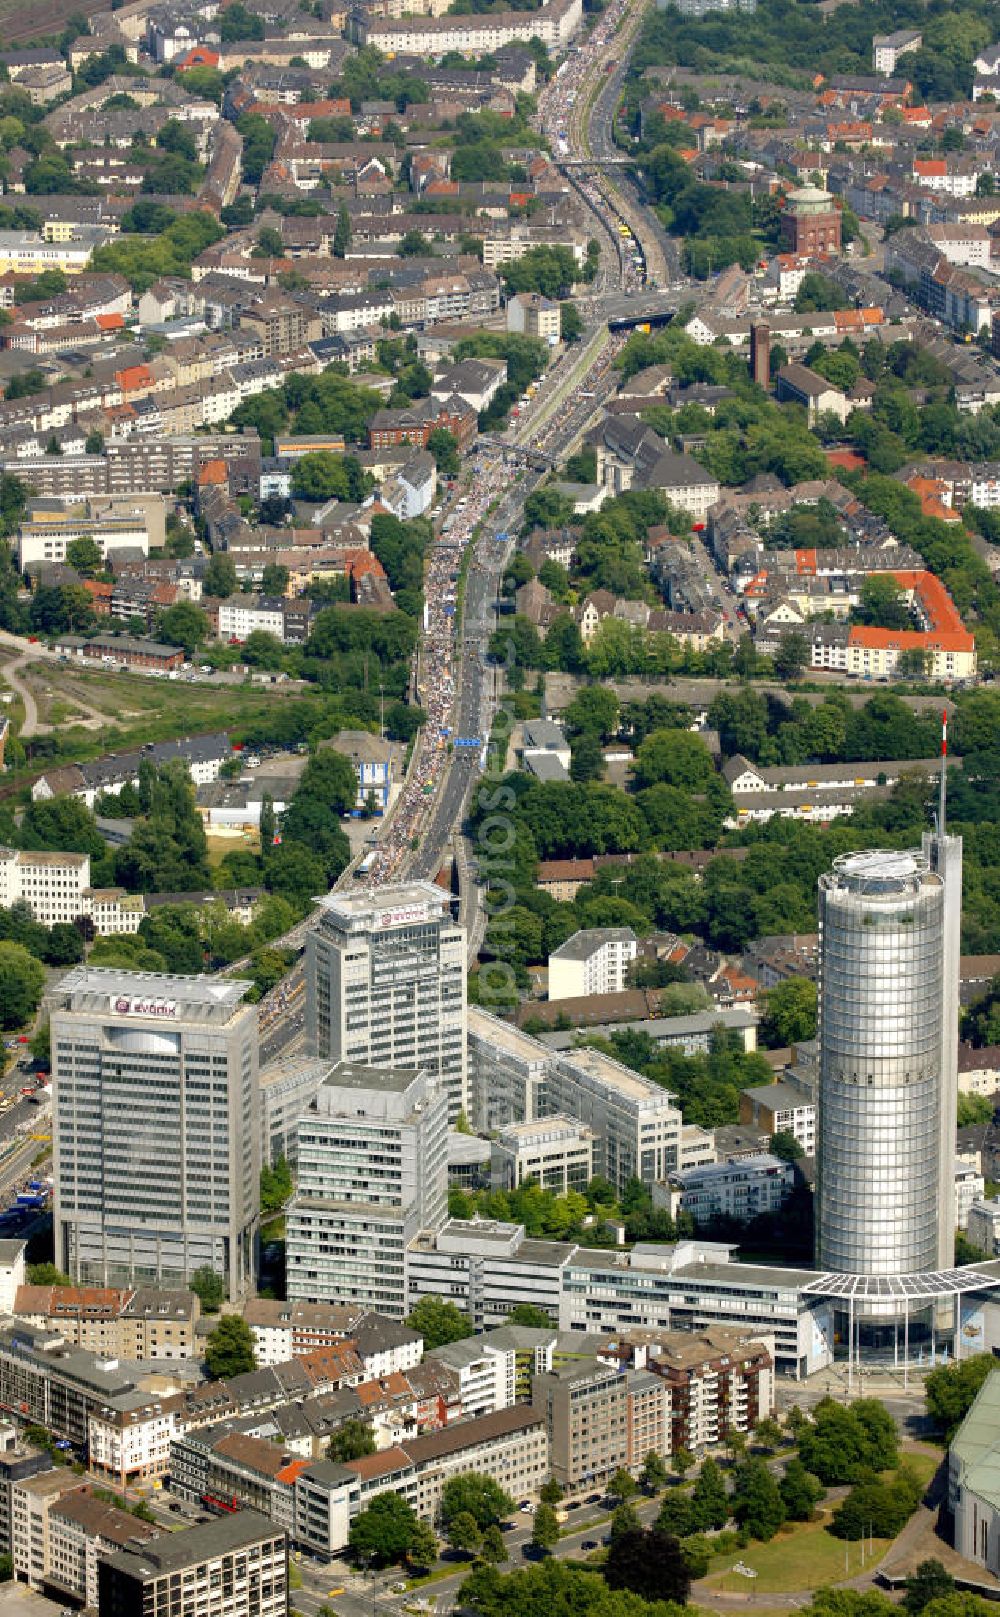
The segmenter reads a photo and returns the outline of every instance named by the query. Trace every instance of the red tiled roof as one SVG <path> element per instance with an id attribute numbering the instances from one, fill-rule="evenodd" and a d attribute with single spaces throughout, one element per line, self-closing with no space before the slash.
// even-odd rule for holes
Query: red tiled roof
<path id="1" fill-rule="evenodd" d="M 362 1480 L 370 1480 L 384 1474 L 409 1467 L 411 1463 L 408 1456 L 401 1447 L 391 1447 L 382 1451 L 347 1463 L 347 1468 L 354 1472 Z"/>
<path id="2" fill-rule="evenodd" d="M 182 57 L 175 65 L 179 71 L 197 66 L 218 67 L 220 58 L 219 53 L 204 46 L 195 46 Z"/>
<path id="3" fill-rule="evenodd" d="M 147 365 L 141 364 L 126 368 L 114 374 L 115 378 L 123 392 L 127 392 L 150 386 L 153 380 L 152 373 Z"/>

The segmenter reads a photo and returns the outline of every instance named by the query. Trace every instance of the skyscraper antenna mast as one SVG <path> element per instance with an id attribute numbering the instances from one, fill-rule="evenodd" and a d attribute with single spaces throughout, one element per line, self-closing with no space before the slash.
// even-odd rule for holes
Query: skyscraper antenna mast
<path id="1" fill-rule="evenodd" d="M 938 817 L 938 834 L 940 838 L 944 838 L 946 831 L 946 791 L 947 769 L 947 727 L 948 719 L 947 710 L 942 710 L 942 727 Z"/>

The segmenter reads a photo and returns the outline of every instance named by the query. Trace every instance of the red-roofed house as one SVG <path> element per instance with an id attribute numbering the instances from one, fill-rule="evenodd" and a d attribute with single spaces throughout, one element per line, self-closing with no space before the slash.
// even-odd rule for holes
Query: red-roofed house
<path id="1" fill-rule="evenodd" d="M 948 177 L 948 165 L 944 159 L 932 158 L 918 158 L 914 157 L 912 167 L 913 178 L 916 182 L 930 189 L 945 190 Z"/>
<path id="2" fill-rule="evenodd" d="M 176 61 L 175 66 L 178 71 L 182 71 L 188 68 L 203 67 L 218 68 L 220 59 L 219 53 L 211 48 L 199 45 L 192 48 Z"/>
<path id="3" fill-rule="evenodd" d="M 206 488 L 212 486 L 224 486 L 228 480 L 228 473 L 225 461 L 220 458 L 213 458 L 205 463 L 200 469 L 198 475 L 198 488 Z"/>
<path id="4" fill-rule="evenodd" d="M 114 586 L 106 582 L 88 579 L 83 581 L 85 590 L 91 598 L 90 603 L 94 615 L 109 617 L 111 613 L 111 603 L 114 592 Z"/>
<path id="5" fill-rule="evenodd" d="M 135 366 L 127 367 L 115 373 L 114 379 L 124 395 L 130 396 L 133 400 L 147 395 L 154 390 L 154 377 L 148 365 L 140 364 Z"/>
<path id="6" fill-rule="evenodd" d="M 964 624 L 942 580 L 925 570 L 887 571 L 908 600 L 922 628 L 901 630 L 851 625 L 845 645 L 841 632 L 830 633 L 826 625 L 817 625 L 812 636 L 811 666 L 834 669 L 865 679 L 891 679 L 903 653 L 923 653 L 925 670 L 933 677 L 949 682 L 974 678 L 977 666 L 975 638 Z"/>
<path id="7" fill-rule="evenodd" d="M 961 518 L 950 502 L 951 496 L 949 485 L 942 480 L 914 475 L 906 480 L 907 486 L 920 498 L 922 515 L 950 523 L 961 523 Z"/>

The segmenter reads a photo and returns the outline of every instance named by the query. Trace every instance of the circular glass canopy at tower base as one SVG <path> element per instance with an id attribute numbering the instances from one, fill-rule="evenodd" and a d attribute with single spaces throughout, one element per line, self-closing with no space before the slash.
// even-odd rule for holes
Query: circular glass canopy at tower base
<path id="1" fill-rule="evenodd" d="M 859 1366 L 863 1359 L 913 1369 L 971 1356 L 986 1350 L 985 1307 L 991 1303 L 1000 1304 L 1000 1259 L 954 1269 L 893 1275 L 866 1275 L 821 1271 L 801 1288 L 802 1295 L 825 1299 L 832 1305 L 838 1355 Z"/>

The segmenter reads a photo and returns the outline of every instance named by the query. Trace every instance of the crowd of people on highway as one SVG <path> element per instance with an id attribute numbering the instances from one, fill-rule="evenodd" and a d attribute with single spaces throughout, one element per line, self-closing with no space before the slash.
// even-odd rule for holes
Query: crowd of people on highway
<path id="1" fill-rule="evenodd" d="M 456 589 L 465 547 L 492 503 L 509 488 L 516 459 L 481 446 L 468 487 L 447 501 L 429 562 L 425 582 L 425 624 L 420 654 L 418 698 L 428 714 L 403 789 L 363 878 L 367 885 L 377 886 L 398 878 L 429 811 L 429 807 L 450 748 L 469 741 L 485 745 L 486 736 L 456 737 L 451 732 L 457 650 L 455 640 Z M 598 63 L 605 63 L 628 0 L 612 0 L 592 31 L 569 55 L 539 97 L 537 122 L 556 152 L 569 150 L 570 113 L 580 89 Z M 537 436 L 537 447 L 554 447 L 566 434 L 567 420 L 588 407 L 597 392 L 608 389 L 610 365 L 620 343 L 612 341 L 581 380 L 575 394 Z M 617 230 L 598 177 L 581 180 L 590 205 Z M 642 269 L 633 259 L 632 246 L 622 240 L 623 287 L 627 290 L 641 285 Z M 496 542 L 490 523 L 479 542 L 488 545 Z"/>
<path id="2" fill-rule="evenodd" d="M 453 735 L 452 722 L 455 691 L 456 623 L 459 578 L 465 551 L 478 524 L 484 520 L 489 507 L 507 491 L 512 473 L 500 453 L 481 451 L 473 464 L 471 480 L 448 497 L 425 573 L 424 630 L 420 649 L 417 696 L 428 717 L 415 742 L 416 751 L 400 795 L 364 878 L 366 885 L 379 886 L 397 877 L 426 816 L 450 748 L 461 747 L 473 755 L 486 737 Z M 479 543 L 496 544 L 493 528 L 488 524 Z"/>
<path id="3" fill-rule="evenodd" d="M 573 113 L 581 93 L 599 64 L 602 71 L 614 67 L 614 42 L 629 0 L 612 0 L 589 35 L 575 46 L 564 59 L 558 71 L 540 93 L 538 100 L 538 124 L 557 157 L 585 157 L 588 153 L 578 148 Z M 615 278 L 623 291 L 637 290 L 643 283 L 644 271 L 632 237 L 621 236 L 617 211 L 609 198 L 607 183 L 598 173 L 581 171 L 578 183 L 587 201 L 609 228 L 612 235 L 619 234 L 620 273 Z"/>
<path id="4" fill-rule="evenodd" d="M 495 524 L 499 518 L 484 522 L 490 507 L 509 491 L 520 464 L 513 427 L 508 450 L 495 441 L 480 444 L 470 477 L 451 489 L 443 504 L 426 568 L 424 620 L 417 675 L 417 698 L 428 716 L 414 743 L 415 749 L 400 795 L 388 814 L 374 851 L 355 869 L 353 878 L 375 888 L 400 879 L 429 817 L 441 774 L 459 747 L 472 759 L 486 742 L 486 735 L 459 736 L 452 733 L 457 660 L 456 619 L 462 562 L 477 525 L 484 523 L 480 546 L 496 545 Z M 605 67 L 628 0 L 612 0 L 589 35 L 572 50 L 538 99 L 538 124 L 556 155 L 568 155 L 574 138 L 571 113 L 579 93 L 598 65 Z M 538 432 L 526 435 L 534 447 L 563 453 L 575 426 L 593 412 L 594 401 L 611 390 L 611 364 L 621 342 L 614 338 L 603 347 L 566 402 Z M 626 292 L 641 286 L 644 275 L 636 244 L 624 234 L 600 176 L 581 174 L 580 185 L 585 197 L 617 242 L 620 271 L 615 278 Z M 278 1020 L 289 1010 L 279 991 L 267 997 L 275 1003 L 267 1020 Z M 569 353 L 562 363 L 573 363 Z"/>

